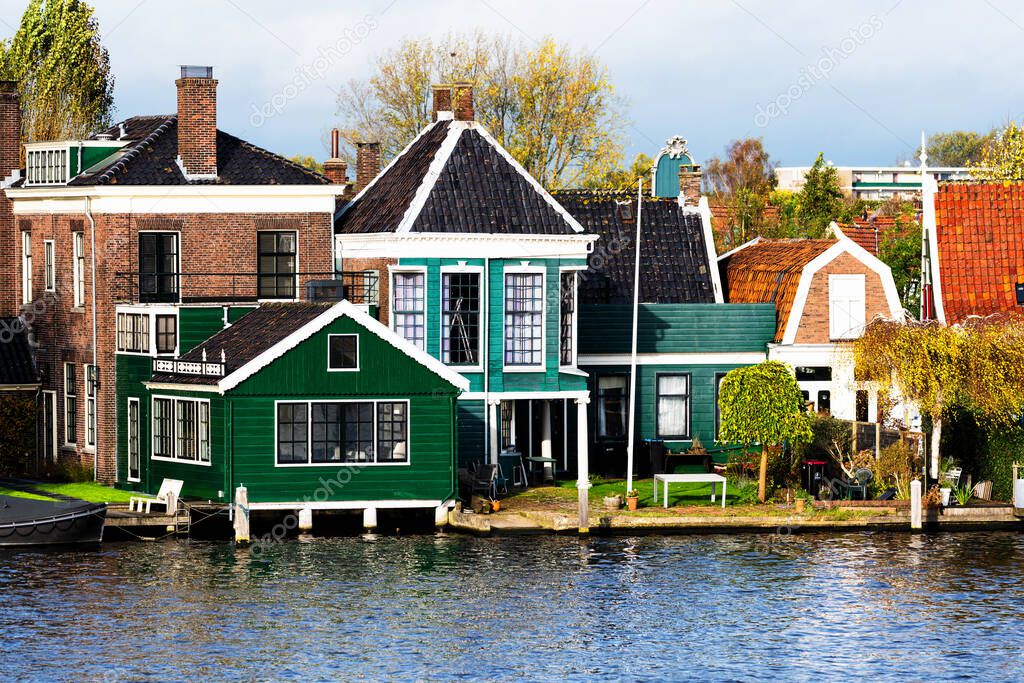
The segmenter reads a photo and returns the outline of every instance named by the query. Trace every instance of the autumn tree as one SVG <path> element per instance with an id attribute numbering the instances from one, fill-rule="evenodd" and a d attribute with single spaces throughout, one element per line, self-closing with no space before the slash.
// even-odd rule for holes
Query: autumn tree
<path id="1" fill-rule="evenodd" d="M 291 161 L 317 173 L 323 174 L 324 170 L 324 166 L 322 162 L 315 157 L 310 155 L 294 155 L 288 158 Z"/>
<path id="2" fill-rule="evenodd" d="M 427 38 L 405 40 L 379 57 L 370 78 L 345 83 L 338 98 L 338 112 L 344 122 L 342 136 L 349 147 L 357 141 L 374 140 L 381 142 L 384 157 L 394 157 L 431 119 L 430 87 L 432 83 L 473 82 L 475 118 L 542 184 L 554 188 L 580 185 L 603 177 L 619 165 L 622 155 L 621 136 L 625 125 L 621 99 L 616 96 L 605 65 L 588 53 L 573 51 L 549 38 L 532 46 L 505 36 L 479 32 L 472 34 L 450 34 L 438 40 Z"/>
<path id="3" fill-rule="evenodd" d="M 111 72 L 107 50 L 101 43 L 98 23 L 92 7 L 79 0 L 31 0 L 12 39 L 0 43 L 0 73 L 4 79 L 19 81 L 22 110 L 22 137 L 25 142 L 85 137 L 110 125 L 113 103 L 114 76 Z"/>
<path id="4" fill-rule="evenodd" d="M 1024 319 L 1017 317 L 968 318 L 963 324 L 947 327 L 935 322 L 902 322 L 878 319 L 868 324 L 862 336 L 852 344 L 857 374 L 867 381 L 872 381 L 891 394 L 913 402 L 932 422 L 930 477 L 937 478 L 940 459 L 940 445 L 945 414 L 952 409 L 961 409 L 971 414 L 981 423 L 996 427 L 1005 427 L 1017 422 L 1024 408 Z"/>
<path id="5" fill-rule="evenodd" d="M 583 187 L 590 189 L 624 190 L 635 187 L 638 178 L 644 178 L 645 182 L 650 182 L 653 160 L 649 155 L 638 153 L 628 168 L 615 168 L 598 177 L 593 178 L 581 183 Z M 645 185 L 645 189 L 650 190 L 649 186 Z"/>
<path id="6" fill-rule="evenodd" d="M 758 493 L 759 501 L 764 502 L 767 496 L 767 473 L 769 450 L 777 458 L 786 444 L 793 446 L 810 441 L 813 436 L 810 424 L 810 417 L 805 410 L 800 388 L 790 367 L 778 361 L 767 361 L 758 365 L 737 368 L 729 372 L 722 381 L 719 394 L 720 441 L 743 444 L 748 451 L 753 444 L 761 445 Z"/>
<path id="7" fill-rule="evenodd" d="M 927 155 L 927 162 L 929 166 L 944 166 L 963 167 L 976 165 L 981 162 L 985 150 L 995 139 L 997 131 L 993 131 L 983 134 L 973 131 L 954 130 L 932 134 L 928 137 L 926 145 Z M 914 158 L 918 159 L 920 155 L 920 146 L 914 153 Z"/>
<path id="8" fill-rule="evenodd" d="M 1024 128 L 1018 126 L 1015 121 L 1011 121 L 998 134 L 991 144 L 985 147 L 981 155 L 980 161 L 972 167 L 972 175 L 978 179 L 989 180 L 1015 181 L 1024 180 Z"/>
<path id="9" fill-rule="evenodd" d="M 765 207 L 776 184 L 775 165 L 765 149 L 761 138 L 748 138 L 734 141 L 726 147 L 724 158 L 714 157 L 706 162 L 703 178 L 706 190 L 719 201 L 730 207 L 730 244 L 740 244 L 755 236 L 762 234 L 764 223 Z"/>
<path id="10" fill-rule="evenodd" d="M 814 163 L 805 176 L 805 182 L 798 196 L 798 219 L 801 227 L 805 234 L 800 236 L 817 238 L 824 237 L 831 222 L 841 215 L 843 208 L 843 195 L 839 183 L 838 173 L 834 166 L 825 162 L 823 153 L 819 153 Z"/>

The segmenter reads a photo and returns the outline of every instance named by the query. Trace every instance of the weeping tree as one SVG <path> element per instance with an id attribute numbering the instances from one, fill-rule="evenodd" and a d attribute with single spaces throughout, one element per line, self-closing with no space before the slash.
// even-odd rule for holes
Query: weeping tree
<path id="1" fill-rule="evenodd" d="M 1024 406 L 1024 317 L 990 316 L 985 318 L 972 317 L 960 324 L 948 327 L 934 321 L 918 322 L 901 322 L 879 319 L 868 324 L 863 335 L 852 344 L 857 374 L 863 380 L 876 382 L 882 389 L 915 403 L 920 411 L 932 419 L 930 476 L 937 479 L 941 455 L 940 446 L 945 413 L 952 409 L 961 409 L 970 414 L 981 424 L 996 428 L 1009 426 L 1020 420 Z"/>
<path id="2" fill-rule="evenodd" d="M 787 444 L 793 446 L 810 441 L 813 436 L 810 424 L 810 417 L 805 410 L 800 388 L 790 367 L 778 361 L 768 361 L 757 365 L 734 369 L 728 373 L 722 381 L 719 396 L 720 425 L 719 440 L 725 442 L 742 443 L 748 452 L 753 444 L 761 444 L 758 496 L 763 503 L 767 496 L 767 471 L 769 451 L 777 456 Z"/>

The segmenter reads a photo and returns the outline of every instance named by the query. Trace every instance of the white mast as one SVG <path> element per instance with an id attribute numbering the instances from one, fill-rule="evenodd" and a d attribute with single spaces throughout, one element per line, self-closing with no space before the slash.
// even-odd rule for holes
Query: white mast
<path id="1" fill-rule="evenodd" d="M 640 253 L 642 206 L 642 191 L 643 177 L 638 178 L 638 192 L 636 222 L 634 284 L 632 319 L 631 354 L 628 396 L 628 411 L 627 416 L 628 424 L 627 459 L 626 488 L 627 492 L 633 489 L 633 475 L 635 430 L 636 420 L 634 415 L 638 382 L 636 377 L 637 369 L 638 308 L 640 284 Z"/>

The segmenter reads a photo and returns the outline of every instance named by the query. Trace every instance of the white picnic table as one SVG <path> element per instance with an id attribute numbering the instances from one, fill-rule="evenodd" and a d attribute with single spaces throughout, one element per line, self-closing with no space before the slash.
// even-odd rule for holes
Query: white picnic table
<path id="1" fill-rule="evenodd" d="M 722 509 L 726 504 L 727 478 L 721 475 L 710 474 L 654 474 L 654 503 L 658 503 L 658 484 L 660 480 L 664 485 L 664 507 L 668 508 L 668 488 L 670 483 L 712 483 L 711 501 L 715 503 L 717 483 L 721 483 L 722 487 L 721 502 Z"/>

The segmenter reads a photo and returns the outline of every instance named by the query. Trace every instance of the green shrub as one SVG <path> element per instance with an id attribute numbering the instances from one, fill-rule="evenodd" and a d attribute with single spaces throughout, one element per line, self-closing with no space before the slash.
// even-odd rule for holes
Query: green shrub
<path id="1" fill-rule="evenodd" d="M 915 448 L 908 442 L 896 442 L 880 450 L 878 459 L 874 464 L 874 481 L 877 493 L 892 488 L 896 489 L 898 499 L 909 499 L 909 486 L 915 475 L 921 472 L 922 462 Z"/>
<path id="2" fill-rule="evenodd" d="M 13 475 L 17 476 L 30 474 L 34 468 L 36 435 L 36 407 L 34 398 L 19 394 L 0 396 L 0 474 Z"/>
<path id="3" fill-rule="evenodd" d="M 946 425 L 943 430 L 943 453 L 959 462 L 963 470 L 962 480 L 966 482 L 966 476 L 970 473 L 973 483 L 988 480 L 993 482 L 993 500 L 1012 501 L 1012 466 L 1015 461 L 1024 461 L 1024 429 L 1000 427 L 992 428 L 981 425 L 966 412 L 952 412 L 946 416 Z"/>

